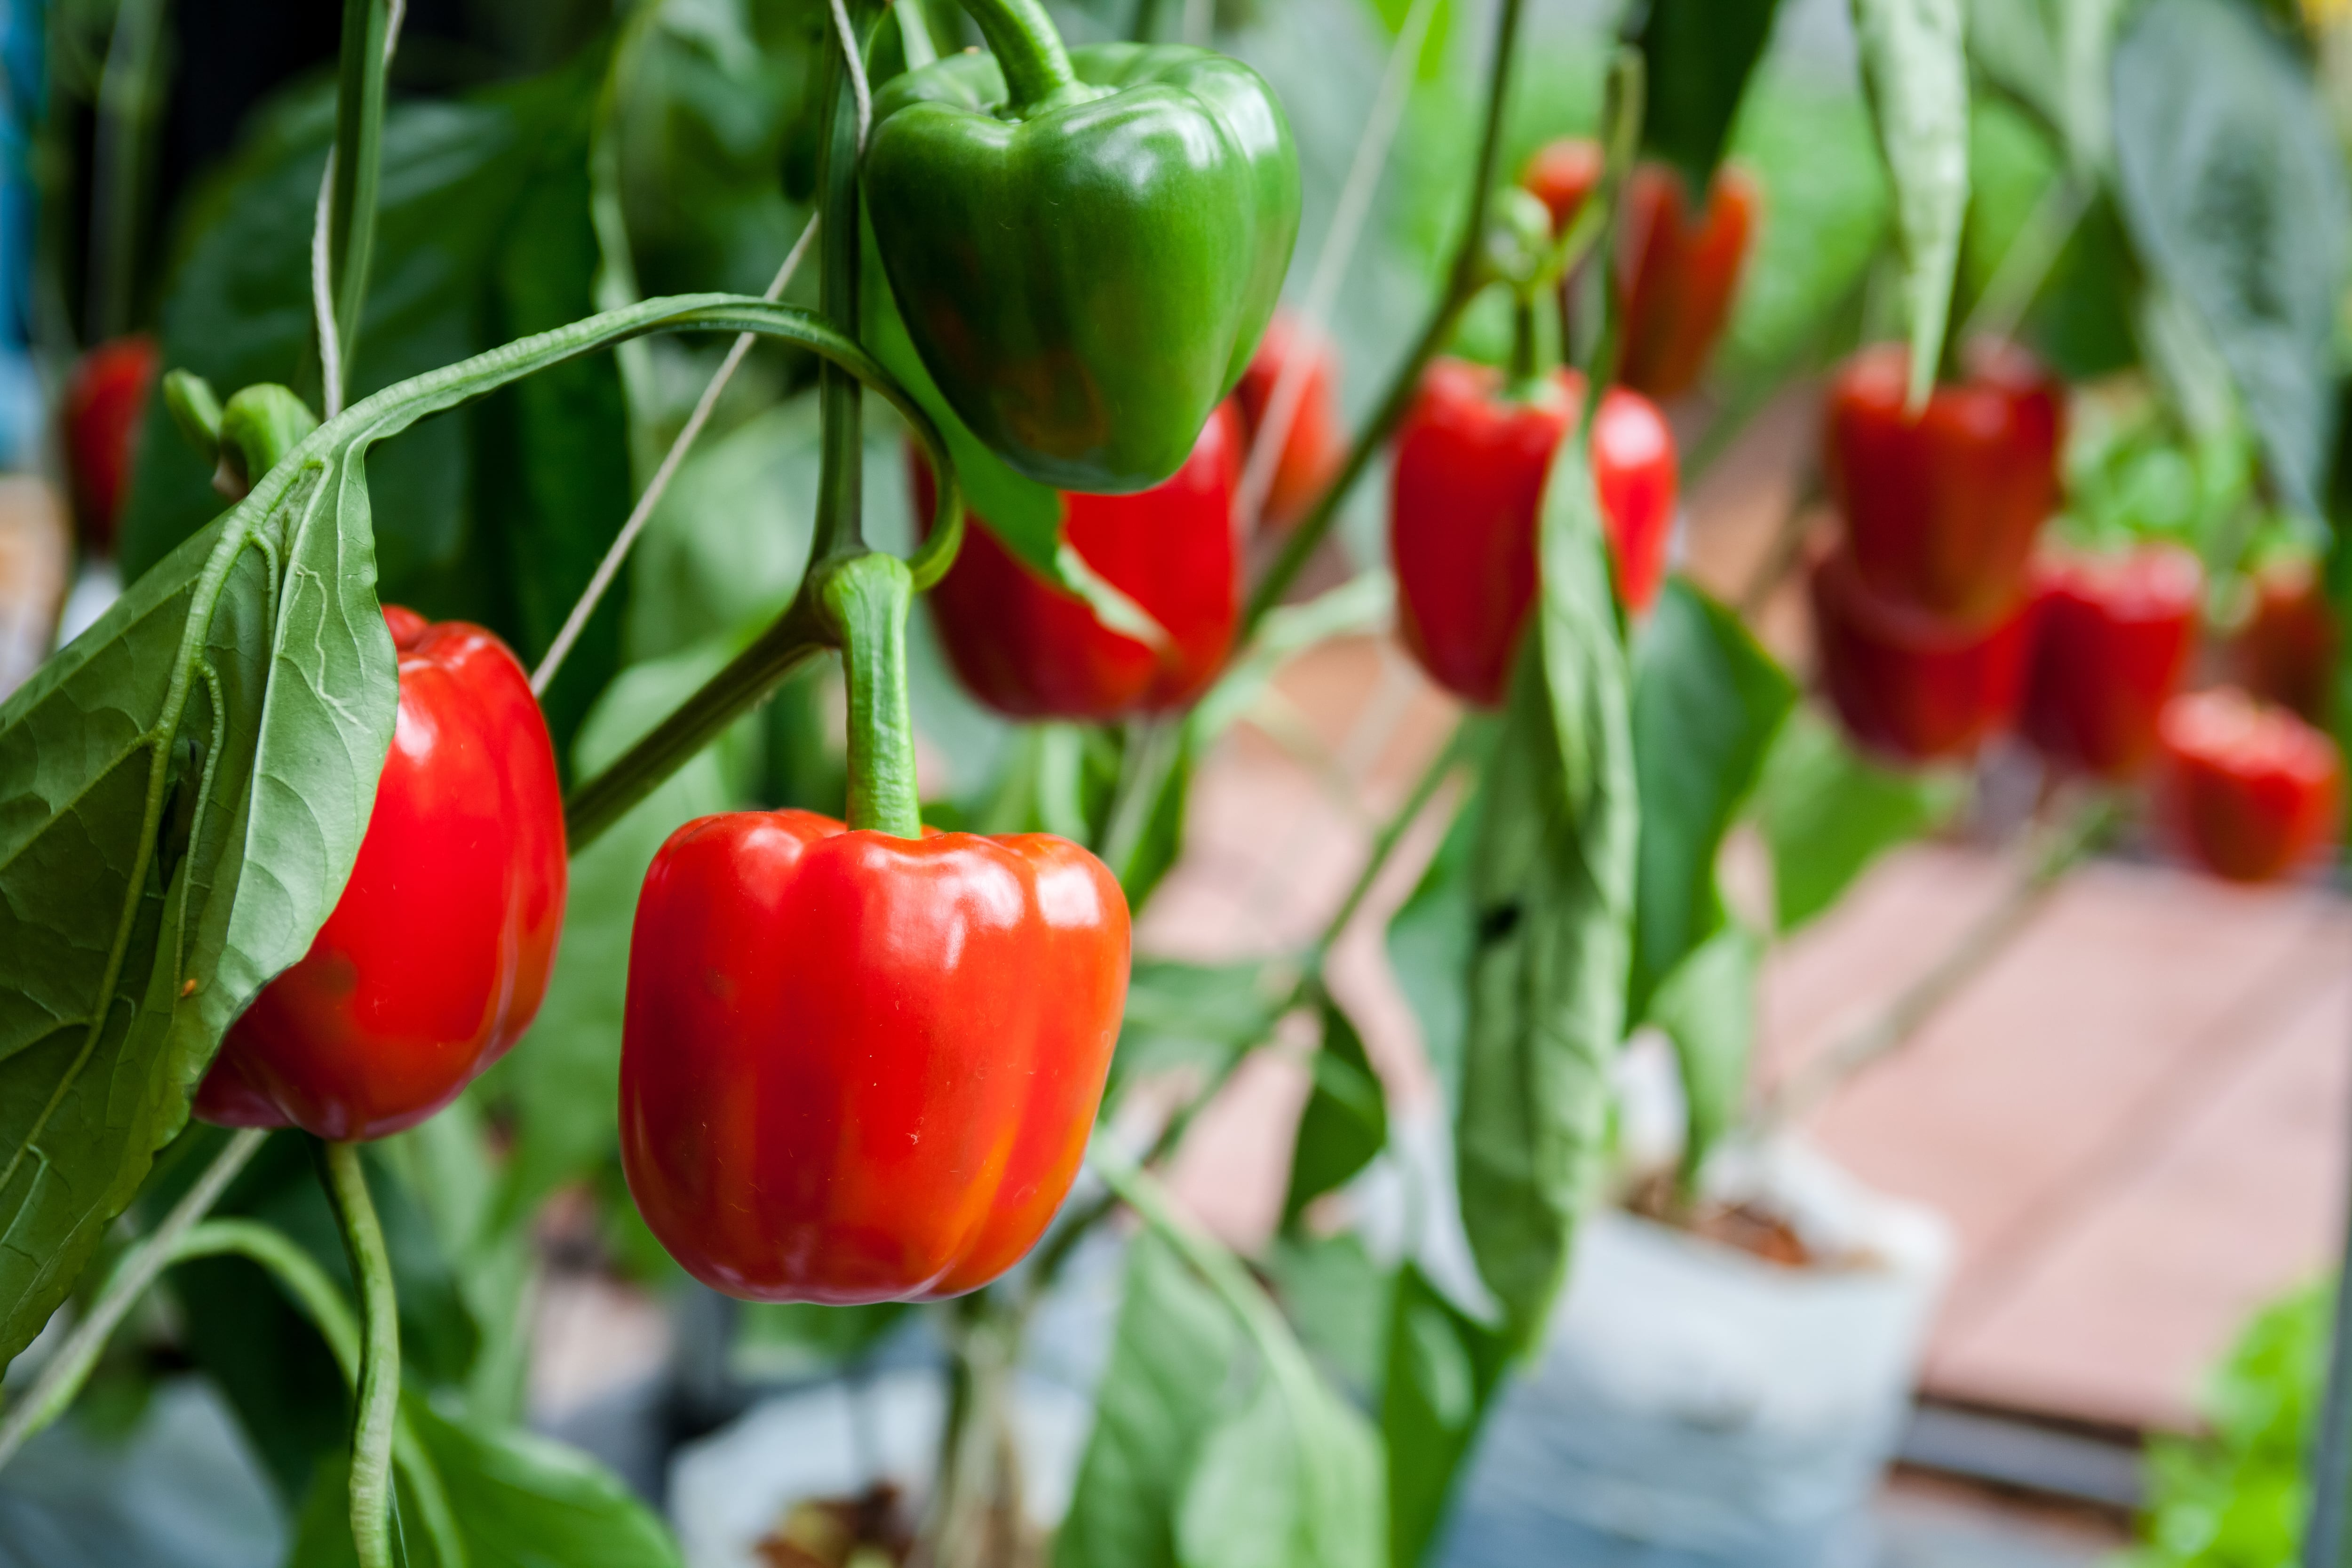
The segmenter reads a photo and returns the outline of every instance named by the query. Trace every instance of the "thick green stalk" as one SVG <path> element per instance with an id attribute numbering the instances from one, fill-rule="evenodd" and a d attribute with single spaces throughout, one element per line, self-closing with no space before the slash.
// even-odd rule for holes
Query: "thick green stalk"
<path id="1" fill-rule="evenodd" d="M 821 160 L 818 216 L 821 264 L 819 313 L 841 334 L 856 342 L 860 327 L 861 217 L 858 164 L 862 153 L 858 104 L 845 41 L 828 53 L 824 80 L 831 111 L 830 131 Z M 861 389 L 856 378 L 829 363 L 820 368 L 818 385 L 822 449 L 813 562 L 846 557 L 863 551 Z M 870 8 L 861 5 L 851 7 L 854 36 L 863 37 Z"/>
<path id="2" fill-rule="evenodd" d="M 330 407 L 340 407 L 354 355 L 371 263 L 381 173 L 383 128 L 389 62 L 390 0 L 344 0 L 332 177 L 329 211 L 328 258 L 341 384 L 329 391 Z"/>
<path id="3" fill-rule="evenodd" d="M 871 829 L 906 839 L 920 837 L 919 808 L 906 656 L 906 625 L 914 588 L 906 564 L 892 555 L 869 552 L 829 570 L 819 594 L 844 653 L 847 706 L 847 824 L 853 829 Z"/>
<path id="4" fill-rule="evenodd" d="M 961 0 L 967 12 L 973 17 L 1004 76 L 1012 111 L 1017 115 L 1045 104 L 1077 86 L 1066 47 L 1039 0 Z"/>
<path id="5" fill-rule="evenodd" d="M 362 1360 L 352 1445 L 350 1490 L 353 1535 L 361 1568 L 392 1568 L 393 1451 L 398 1419 L 401 1366 L 396 1297 L 388 1251 L 366 1180 L 359 1144 L 333 1142 L 320 1145 L 322 1177 L 339 1222 L 362 1308 Z"/>
<path id="6" fill-rule="evenodd" d="M 1359 432 L 1336 476 L 1286 541 L 1284 550 L 1252 592 L 1236 644 L 1244 648 L 1266 614 L 1276 607 L 1329 531 L 1347 495 L 1403 418 L 1418 389 L 1422 370 L 1450 339 L 1462 314 L 1486 280 L 1486 227 L 1499 158 L 1509 82 L 1517 50 L 1523 0 L 1501 0 L 1483 125 L 1467 217 L 1444 290 L 1420 338 L 1396 370 L 1373 419 Z"/>

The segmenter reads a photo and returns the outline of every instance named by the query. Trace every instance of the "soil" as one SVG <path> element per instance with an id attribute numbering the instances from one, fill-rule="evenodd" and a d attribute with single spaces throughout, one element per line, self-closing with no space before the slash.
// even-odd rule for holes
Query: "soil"
<path id="1" fill-rule="evenodd" d="M 859 1496 L 812 1500 L 794 1505 L 775 1531 L 754 1548 L 764 1568 L 902 1568 L 912 1554 L 915 1533 L 903 1497 L 897 1487 L 880 1482 Z"/>
<path id="2" fill-rule="evenodd" d="M 1669 1173 L 1643 1180 L 1625 1195 L 1624 1207 L 1641 1217 L 1740 1251 L 1771 1264 L 1791 1269 L 1831 1266 L 1840 1260 L 1819 1258 L 1788 1221 L 1754 1203 L 1691 1203 L 1683 1195 L 1677 1180 Z"/>

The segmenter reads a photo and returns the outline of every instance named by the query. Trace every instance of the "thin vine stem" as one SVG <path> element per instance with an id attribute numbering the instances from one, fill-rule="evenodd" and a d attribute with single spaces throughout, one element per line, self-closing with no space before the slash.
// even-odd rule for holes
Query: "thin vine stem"
<path id="1" fill-rule="evenodd" d="M 1451 337 L 1464 311 L 1487 279 L 1486 232 L 1499 158 L 1509 84 L 1516 56 L 1524 0 L 1501 0 L 1483 124 L 1465 224 L 1443 290 L 1420 337 L 1396 370 L 1372 419 L 1357 435 L 1337 475 L 1286 541 L 1282 552 L 1252 591 L 1236 642 L 1245 647 L 1266 615 L 1276 606 L 1332 527 L 1343 501 L 1412 405 L 1423 368 Z"/>
<path id="2" fill-rule="evenodd" d="M 719 401 L 756 340 L 756 333 L 740 333 L 704 390 L 625 521 L 530 679 L 533 696 L 543 696 L 563 664 L 714 411 Z M 761 298 L 771 302 L 780 300 L 808 250 L 819 226 L 819 218 L 811 216 Z"/>
<path id="3" fill-rule="evenodd" d="M 119 1261 L 85 1315 L 45 1364 L 34 1383 L 0 1422 L 0 1466 L 5 1466 L 27 1441 L 65 1412 L 98 1359 L 106 1342 L 137 1300 L 173 1260 L 174 1247 L 209 1211 L 266 1140 L 267 1130 L 247 1129 L 233 1134 L 191 1188 L 152 1232 L 132 1247 Z"/>
<path id="4" fill-rule="evenodd" d="M 314 293 L 323 281 L 326 295 L 319 300 L 324 404 L 330 418 L 341 408 L 357 342 L 372 258 L 382 165 L 383 127 L 391 59 L 396 48 L 398 16 L 405 10 L 390 0 L 345 0 L 340 59 L 335 141 L 325 176 L 323 247 L 314 241 Z"/>
<path id="5" fill-rule="evenodd" d="M 351 1519 L 361 1568 L 394 1568 L 392 1468 L 401 1377 L 397 1302 L 388 1250 L 367 1184 L 359 1144 L 332 1142 L 320 1145 L 322 1176 L 340 1225 L 361 1304 L 361 1361 L 351 1459 Z"/>

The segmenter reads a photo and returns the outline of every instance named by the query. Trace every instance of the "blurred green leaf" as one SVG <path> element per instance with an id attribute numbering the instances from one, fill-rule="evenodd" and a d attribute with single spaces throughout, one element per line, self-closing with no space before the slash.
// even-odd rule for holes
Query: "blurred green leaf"
<path id="1" fill-rule="evenodd" d="M 1312 1237 L 1294 1233 L 1277 1237 L 1260 1263 L 1271 1288 L 1307 1348 L 1350 1394 L 1376 1395 L 1383 1374 L 1389 1310 L 1390 1271 L 1370 1255 L 1360 1237 L 1350 1232 Z"/>
<path id="2" fill-rule="evenodd" d="M 2149 0 L 2137 10 L 2116 47 L 2114 66 L 2116 151 L 2123 211 L 2147 268 L 2195 315 L 2227 369 L 2268 457 L 2273 478 L 2289 506 L 2315 516 L 2332 445 L 2336 310 L 2346 277 L 2347 197 L 2342 149 L 2306 68 L 2270 29 L 2231 0 Z"/>
<path id="3" fill-rule="evenodd" d="M 1189 1068 L 1218 1079 L 1242 1054 L 1269 1039 L 1286 990 L 1270 964 L 1251 962 L 1213 966 L 1138 957 L 1132 967 L 1123 1023 L 1105 1102 L 1114 1106 L 1117 1095 L 1138 1077 Z"/>
<path id="4" fill-rule="evenodd" d="M 1460 1102 L 1464 1052 L 1468 1026 L 1468 979 L 1476 928 L 1470 886 L 1470 867 L 1477 821 L 1475 795 L 1461 807 L 1419 883 L 1391 921 L 1385 940 L 1390 964 L 1420 1027 L 1423 1052 L 1438 1084 L 1449 1118 Z"/>
<path id="5" fill-rule="evenodd" d="M 1895 230 L 1903 258 L 1913 398 L 1923 399 L 1940 364 L 1969 198 L 1969 99 L 1961 0 L 1851 0 L 1864 77 L 1880 146 L 1894 186 Z"/>
<path id="6" fill-rule="evenodd" d="M 1933 829 L 1949 818 L 1966 798 L 1966 779 L 1950 772 L 1896 773 L 1854 752 L 1833 724 L 1811 710 L 1801 710 L 1783 728 L 1758 786 L 1758 815 L 1773 856 L 1778 930 L 1786 936 L 1830 908 L 1864 868 L 1886 850 Z"/>
<path id="7" fill-rule="evenodd" d="M 1360 1037 L 1343 1009 L 1326 996 L 1321 1010 L 1322 1044 L 1312 1058 L 1313 1087 L 1297 1132 L 1284 1210 L 1286 1222 L 1294 1222 L 1313 1199 L 1339 1188 L 1362 1170 L 1387 1142 L 1388 1114 L 1383 1087 L 1368 1060 Z"/>
<path id="8" fill-rule="evenodd" d="M 1685 1188 L 1692 1186 L 1717 1142 L 1738 1121 L 1746 1098 L 1756 1025 L 1758 979 L 1764 953 L 1760 941 L 1737 921 L 1727 921 L 1686 956 L 1666 978 L 1651 1008 L 1651 1018 L 1673 1043 L 1684 1090 L 1685 1113 L 1683 1173 Z"/>
<path id="9" fill-rule="evenodd" d="M 1391 1568 L 1421 1568 L 1444 1518 L 1456 1477 L 1510 1358 L 1507 1336 L 1463 1314 L 1409 1262 L 1399 1270 L 1391 1304 L 1381 1417 L 1388 1468 Z"/>
<path id="10" fill-rule="evenodd" d="M 1703 200 L 1752 73 L 1770 37 L 1780 0 L 1651 0 L 1635 40 L 1645 61 L 1645 113 L 1642 132 L 1644 151 L 1673 163 L 1682 172 L 1695 197 Z"/>

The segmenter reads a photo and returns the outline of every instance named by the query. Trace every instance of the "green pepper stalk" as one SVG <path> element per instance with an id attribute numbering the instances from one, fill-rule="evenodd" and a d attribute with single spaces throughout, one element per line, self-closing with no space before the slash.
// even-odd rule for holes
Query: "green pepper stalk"
<path id="1" fill-rule="evenodd" d="M 973 18 L 1001 69 L 1012 112 L 1022 119 L 1039 109 L 1088 93 L 1081 93 L 1069 53 L 1050 18 L 1036 0 L 962 0 L 966 10 Z"/>
<path id="2" fill-rule="evenodd" d="M 846 822 L 852 829 L 871 829 L 903 838 L 919 838 L 921 833 L 906 653 L 906 626 L 914 589 L 907 564 L 887 554 L 867 553 L 843 563 L 827 574 L 819 596 L 843 651 L 847 690 Z"/>

